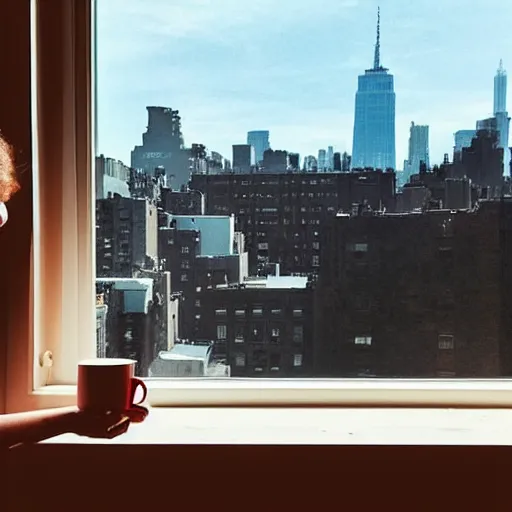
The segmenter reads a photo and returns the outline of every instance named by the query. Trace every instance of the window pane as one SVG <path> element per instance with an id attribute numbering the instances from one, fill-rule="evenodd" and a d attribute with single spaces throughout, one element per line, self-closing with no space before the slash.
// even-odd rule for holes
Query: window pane
<path id="1" fill-rule="evenodd" d="M 459 29 L 453 32 L 440 25 L 430 2 L 396 0 L 371 14 L 362 2 L 315 1 L 245 2 L 196 2 L 184 0 L 97 0 L 97 152 L 95 164 L 96 214 L 97 355 L 135 358 L 138 376 L 213 376 L 222 366 L 231 377 L 284 377 L 494 378 L 512 376 L 512 264 L 512 197 L 506 67 L 512 62 L 497 63 L 495 48 L 511 48 L 512 3 L 502 2 L 499 17 L 485 2 L 475 1 L 468 10 L 453 2 L 443 3 L 443 17 L 457 20 Z M 486 33 L 486 46 L 475 34 Z M 268 20 L 279 19 L 279 30 Z"/>

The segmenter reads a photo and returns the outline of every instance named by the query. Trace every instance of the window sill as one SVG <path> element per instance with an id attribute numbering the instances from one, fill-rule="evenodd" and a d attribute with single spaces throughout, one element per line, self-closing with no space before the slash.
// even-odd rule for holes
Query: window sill
<path id="1" fill-rule="evenodd" d="M 441 408 L 512 408 L 512 380 L 503 379 L 487 380 L 460 380 L 352 379 L 325 380 L 321 379 L 229 379 L 146 379 L 149 405 L 157 407 L 251 407 L 313 407 L 395 407 L 418 408 L 422 407 Z M 71 405 L 75 401 L 76 387 L 52 385 L 36 390 L 33 395 L 44 406 Z"/>
<path id="2" fill-rule="evenodd" d="M 512 411 L 501 409 L 359 409 L 264 408 L 157 408 L 152 410 L 144 424 L 132 425 L 126 434 L 113 440 L 102 440 L 83 438 L 68 434 L 40 443 L 40 445 L 72 445 L 76 444 L 109 445 L 324 445 L 443 446 L 512 446 Z"/>

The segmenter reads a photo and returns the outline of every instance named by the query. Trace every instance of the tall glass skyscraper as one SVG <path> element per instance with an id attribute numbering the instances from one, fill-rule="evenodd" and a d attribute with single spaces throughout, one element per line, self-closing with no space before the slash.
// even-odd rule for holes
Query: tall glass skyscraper
<path id="1" fill-rule="evenodd" d="M 358 77 L 358 88 L 355 101 L 355 115 L 353 141 L 352 168 L 359 168 L 370 167 L 383 169 L 390 168 L 395 169 L 395 107 L 394 76 L 388 73 L 388 69 L 382 66 L 380 60 L 380 10 L 378 10 L 377 39 L 375 47 L 374 62 L 373 68 L 365 71 L 365 74 Z"/>
<path id="2" fill-rule="evenodd" d="M 509 176 L 510 174 L 510 160 L 509 137 L 509 131 L 510 119 L 508 115 L 506 104 L 507 86 L 507 74 L 500 59 L 499 67 L 494 78 L 494 115 L 496 119 L 499 138 L 498 144 L 504 151 L 504 175 Z"/>
<path id="3" fill-rule="evenodd" d="M 263 159 L 263 155 L 265 150 L 270 149 L 269 136 L 269 131 L 263 130 L 259 130 L 255 131 L 249 131 L 247 135 L 247 144 L 254 146 L 256 163 L 260 163 Z"/>
<path id="4" fill-rule="evenodd" d="M 494 114 L 507 111 L 506 106 L 507 80 L 506 70 L 503 67 L 503 62 L 504 61 L 500 60 L 498 69 L 496 74 L 494 78 Z"/>

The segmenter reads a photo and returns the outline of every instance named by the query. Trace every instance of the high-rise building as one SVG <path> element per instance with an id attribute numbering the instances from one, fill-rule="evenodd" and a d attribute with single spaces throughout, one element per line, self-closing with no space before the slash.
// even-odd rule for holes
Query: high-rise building
<path id="1" fill-rule="evenodd" d="M 309 155 L 304 158 L 304 170 L 307 172 L 317 172 L 318 168 L 318 162 L 315 156 L 311 155 Z"/>
<path id="2" fill-rule="evenodd" d="M 332 171 L 334 168 L 334 151 L 333 146 L 328 146 L 326 158 L 326 166 L 327 170 Z"/>
<path id="3" fill-rule="evenodd" d="M 335 152 L 333 155 L 333 170 L 337 172 L 341 171 L 342 169 L 342 164 L 341 155 L 339 152 Z"/>
<path id="4" fill-rule="evenodd" d="M 395 172 L 369 171 L 343 173 L 339 172 L 269 173 L 259 172 L 243 175 L 232 174 L 218 175 L 192 175 L 190 189 L 201 191 L 206 197 L 206 214 L 211 215 L 235 215 L 235 230 L 244 233 L 249 257 L 250 271 L 253 275 L 273 263 L 279 263 L 283 274 L 315 274 L 319 267 L 319 240 L 325 222 L 338 212 L 351 212 L 355 204 L 364 204 L 372 210 L 394 212 L 396 200 Z"/>
<path id="5" fill-rule="evenodd" d="M 255 155 L 255 160 L 258 165 L 263 159 L 264 153 L 267 149 L 270 149 L 269 136 L 269 131 L 265 130 L 258 130 L 256 131 L 249 131 L 247 135 L 247 144 L 248 144 L 254 147 Z"/>
<path id="6" fill-rule="evenodd" d="M 233 146 L 233 171 L 236 173 L 246 173 L 250 171 L 251 167 L 255 165 L 255 150 L 253 146 L 249 144 L 238 144 Z"/>
<path id="7" fill-rule="evenodd" d="M 501 195 L 501 190 L 503 171 L 504 150 L 498 144 L 498 131 L 496 128 L 496 118 L 490 118 L 490 119 L 479 122 L 479 129 L 469 148 L 464 148 L 461 153 L 460 162 L 459 162 L 464 174 L 476 185 L 489 188 L 489 193 L 492 198 Z"/>
<path id="8" fill-rule="evenodd" d="M 286 377 L 290 378 L 311 375 L 313 346 L 311 337 L 313 325 L 313 304 L 314 290 L 308 286 L 306 277 L 292 276 L 268 276 L 257 279 L 253 278 L 245 281 L 242 286 L 215 286 L 203 289 L 198 294 L 198 338 L 215 340 L 214 350 L 217 357 L 227 361 L 231 366 L 231 375 L 235 377 Z M 270 303 L 272 307 L 261 307 Z"/>
<path id="9" fill-rule="evenodd" d="M 416 125 L 412 121 L 410 128 L 408 160 L 404 164 L 405 177 L 407 178 L 419 172 L 421 162 L 423 162 L 428 170 L 429 166 L 429 127 L 426 125 Z"/>
<path id="10" fill-rule="evenodd" d="M 263 159 L 261 163 L 264 172 L 271 173 L 283 173 L 288 170 L 289 162 L 288 153 L 284 150 L 277 150 L 267 149 L 264 153 Z"/>
<path id="11" fill-rule="evenodd" d="M 498 133 L 498 146 L 504 150 L 504 175 L 509 175 L 510 155 L 510 151 L 508 143 L 509 137 L 509 130 L 510 120 L 506 107 L 507 77 L 502 60 L 500 60 L 499 67 L 494 78 L 494 116 L 496 117 Z"/>
<path id="12" fill-rule="evenodd" d="M 346 152 L 345 151 L 342 155 L 341 164 L 341 168 L 342 172 L 349 172 L 351 165 L 351 156 Z"/>
<path id="13" fill-rule="evenodd" d="M 461 153 L 463 148 L 466 148 L 471 146 L 472 139 L 476 136 L 476 130 L 460 130 L 454 133 L 454 155 L 458 153 L 459 154 Z M 456 160 L 455 156 L 453 160 Z"/>
<path id="14" fill-rule="evenodd" d="M 131 155 L 131 168 L 152 171 L 157 167 L 163 167 L 169 182 L 176 188 L 187 183 L 190 175 L 189 162 L 189 151 L 184 148 L 183 136 L 181 130 L 181 118 L 178 110 L 164 107 L 148 106 L 148 123 L 146 132 L 142 134 L 143 145 L 133 147 Z"/>
<path id="15" fill-rule="evenodd" d="M 101 155 L 96 157 L 95 162 L 95 171 L 96 199 L 105 199 L 116 194 L 125 197 L 130 197 L 130 192 L 128 183 L 130 179 L 130 168 L 118 160 Z"/>
<path id="16" fill-rule="evenodd" d="M 327 154 L 325 149 L 320 149 L 318 152 L 318 171 L 321 172 L 325 171 L 327 166 L 326 164 L 327 160 Z"/>
<path id="17" fill-rule="evenodd" d="M 512 207 L 510 200 L 504 199 L 496 201 L 483 201 L 478 209 L 454 212 L 449 210 L 433 211 L 423 214 L 337 216 L 323 230 L 320 272 L 316 290 L 315 377 L 349 377 L 366 376 L 402 378 L 429 377 L 484 378 L 510 374 L 512 366 L 511 352 L 509 347 L 511 286 L 511 242 L 505 234 L 511 229 Z M 421 229 L 421 237 L 415 236 Z"/>
<path id="18" fill-rule="evenodd" d="M 300 169 L 300 154 L 298 153 L 289 153 L 288 155 L 289 161 L 289 165 L 290 169 L 296 171 Z"/>
<path id="19" fill-rule="evenodd" d="M 157 267 L 158 257 L 157 235 L 158 231 L 157 208 L 156 204 L 148 199 L 136 199 L 116 196 L 112 198 L 96 200 L 96 217 L 98 227 L 96 231 L 96 261 L 98 277 L 124 277 L 131 278 L 137 269 L 153 270 Z"/>
<path id="20" fill-rule="evenodd" d="M 373 68 L 366 70 L 364 75 L 360 75 L 358 79 L 358 90 L 356 94 L 352 163 L 352 168 L 365 168 L 369 167 L 383 169 L 390 168 L 395 169 L 395 107 L 394 76 L 388 73 L 388 69 L 383 67 L 380 60 L 380 10 L 378 10 L 377 39 L 375 47 L 374 62 Z"/>
<path id="21" fill-rule="evenodd" d="M 500 59 L 499 67 L 496 74 L 494 78 L 494 108 L 493 110 L 494 114 L 507 111 L 506 106 L 507 80 L 506 70 L 503 67 L 503 63 Z"/>

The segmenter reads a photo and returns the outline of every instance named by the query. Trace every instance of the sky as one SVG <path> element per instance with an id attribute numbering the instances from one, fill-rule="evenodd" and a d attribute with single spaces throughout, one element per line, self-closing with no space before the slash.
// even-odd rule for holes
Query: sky
<path id="1" fill-rule="evenodd" d="M 201 143 L 231 159 L 231 144 L 246 143 L 246 131 L 269 129 L 271 148 L 299 152 L 302 158 L 332 144 L 337 151 L 351 153 L 357 76 L 373 66 L 377 5 L 381 10 L 381 62 L 394 75 L 396 98 L 396 142 L 397 168 L 401 169 L 406 158 L 410 123 L 430 125 L 430 152 L 432 164 L 442 161 L 444 153 L 452 153 L 454 131 L 475 128 L 476 120 L 492 115 L 493 97 L 493 79 L 501 57 L 505 68 L 512 70 L 512 35 L 512 1 L 505 0 L 279 0 L 97 0 L 97 152 L 130 164 L 130 151 L 140 143 L 147 124 L 146 105 L 164 106 L 180 110 L 185 144 Z"/>

